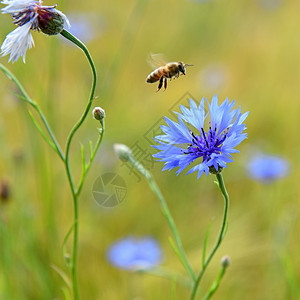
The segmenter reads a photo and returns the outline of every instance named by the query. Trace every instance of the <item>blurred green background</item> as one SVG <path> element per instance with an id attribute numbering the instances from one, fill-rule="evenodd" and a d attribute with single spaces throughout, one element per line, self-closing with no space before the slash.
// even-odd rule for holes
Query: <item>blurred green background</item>
<path id="1" fill-rule="evenodd" d="M 188 299 L 189 290 L 168 280 L 119 270 L 109 264 L 106 259 L 107 248 L 118 239 L 130 234 L 139 236 L 150 235 L 159 240 L 164 252 L 163 266 L 184 274 L 184 270 L 168 242 L 168 238 L 171 234 L 157 200 L 143 179 L 140 180 L 118 161 L 112 150 L 113 143 L 123 143 L 130 146 L 137 143 L 150 154 L 154 151 L 143 136 L 164 115 L 170 116 L 169 109 L 181 99 L 185 105 L 186 93 L 190 93 L 196 100 L 217 94 L 220 102 L 228 96 L 250 114 L 246 121 L 248 137 L 238 148 L 240 152 L 223 173 L 230 197 L 229 226 L 226 238 L 207 271 L 200 288 L 199 299 L 217 276 L 221 257 L 226 254 L 231 257 L 231 264 L 214 299 L 299 299 L 300 265 L 298 233 L 300 229 L 299 216 L 300 189 L 297 182 L 297 170 L 299 170 L 300 74 L 299 2 L 274 0 L 192 1 L 165 0 L 89 1 L 74 1 L 60 1 L 58 8 L 68 16 L 86 14 L 91 27 L 87 45 L 95 62 L 99 76 L 95 104 L 104 108 L 106 113 L 106 134 L 80 196 L 80 223 L 78 269 L 80 294 L 83 299 Z M 9 183 L 10 197 L 0 202 L 0 299 L 64 299 L 65 283 L 54 269 L 69 274 L 63 258 L 61 249 L 64 236 L 72 224 L 73 212 L 72 200 L 63 165 L 54 152 L 42 140 L 27 113 L 28 107 L 15 96 L 16 88 L 1 72 L 0 77 L 1 112 L 0 117 L 0 180 Z M 36 47 L 27 52 L 25 65 L 21 60 L 13 64 L 7 64 L 8 57 L 2 57 L 1 62 L 11 69 L 24 86 L 31 97 L 40 104 L 62 147 L 69 131 L 82 112 L 88 99 L 91 77 L 89 66 L 81 51 L 58 36 L 50 37 L 40 33 L 33 33 Z M 214 177 L 203 175 L 198 181 L 196 174 L 175 176 L 175 172 L 161 172 L 162 163 L 155 163 L 151 169 L 166 198 L 183 240 L 184 247 L 195 271 L 200 270 L 203 241 L 207 227 L 211 224 L 209 247 L 213 245 L 221 223 L 223 199 L 214 182 Z M 245 166 L 250 157 L 260 151 L 283 156 L 290 161 L 291 171 L 288 177 L 266 185 L 248 178 Z M 153 70 L 146 62 L 149 53 L 162 53 L 171 61 L 181 61 L 196 65 L 187 69 L 187 75 L 170 82 L 166 91 L 155 93 L 157 85 L 145 83 L 146 76 Z M 126 197 L 120 205 L 112 209 L 103 208 L 94 201 L 92 192 L 95 179 L 107 172 L 116 172 L 126 181 L 127 191 Z M 81 168 L 80 143 L 87 147 L 89 139 L 96 141 L 98 123 L 90 116 L 72 143 L 72 170 L 79 180 Z M 0 43 L 14 27 L 8 15 L 0 15 Z"/>

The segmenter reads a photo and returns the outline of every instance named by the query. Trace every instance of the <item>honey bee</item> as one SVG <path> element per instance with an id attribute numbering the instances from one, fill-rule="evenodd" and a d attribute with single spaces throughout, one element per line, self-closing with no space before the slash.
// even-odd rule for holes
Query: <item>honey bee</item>
<path id="1" fill-rule="evenodd" d="M 180 74 L 181 75 L 185 75 L 186 73 L 186 69 L 184 69 L 188 66 L 192 66 L 194 65 L 185 64 L 182 62 L 170 62 L 172 63 L 168 63 L 164 66 L 161 66 L 156 69 L 147 76 L 146 81 L 148 83 L 153 83 L 157 81 L 159 81 L 157 93 L 162 87 L 162 86 L 164 82 L 164 90 L 166 90 L 167 86 L 167 79 L 178 78 Z"/>

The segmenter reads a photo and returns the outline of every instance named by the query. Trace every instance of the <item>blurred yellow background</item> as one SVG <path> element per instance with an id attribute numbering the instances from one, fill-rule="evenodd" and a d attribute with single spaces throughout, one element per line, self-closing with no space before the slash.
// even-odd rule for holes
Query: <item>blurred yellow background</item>
<path id="1" fill-rule="evenodd" d="M 299 169 L 300 85 L 300 37 L 299 2 L 278 0 L 227 1 L 215 0 L 200 1 L 174 0 L 91 1 L 87 2 L 74 0 L 58 2 L 58 9 L 70 17 L 85 15 L 92 32 L 83 34 L 95 63 L 99 75 L 94 105 L 104 107 L 106 114 L 106 130 L 104 139 L 84 186 L 80 199 L 80 223 L 78 269 L 80 295 L 82 299 L 188 299 L 189 290 L 166 279 L 118 270 L 106 261 L 106 252 L 111 243 L 127 235 L 150 235 L 159 240 L 164 252 L 163 266 L 184 274 L 184 270 L 167 240 L 171 234 L 157 200 L 144 179 L 140 180 L 114 156 L 113 143 L 123 143 L 130 146 L 138 142 L 147 151 L 155 153 L 143 136 L 163 116 L 170 116 L 170 108 L 188 93 L 198 101 L 203 97 L 210 99 L 217 93 L 220 102 L 226 98 L 235 99 L 242 112 L 251 111 L 246 121 L 248 137 L 238 148 L 241 152 L 234 155 L 234 160 L 223 173 L 230 198 L 229 225 L 226 237 L 200 285 L 199 300 L 217 276 L 221 257 L 226 254 L 231 257 L 231 264 L 214 299 L 296 299 L 300 298 L 299 213 L 300 189 L 297 182 L 297 173 Z M 17 89 L 1 72 L 0 77 L 0 154 L 0 179 L 8 181 L 11 191 L 9 199 L 0 203 L 0 299 L 64 299 L 65 283 L 53 268 L 58 268 L 68 274 L 62 255 L 62 242 L 73 221 L 72 199 L 63 165 L 54 152 L 41 138 L 26 112 L 29 108 L 15 96 Z M 91 77 L 89 66 L 81 51 L 58 36 L 48 36 L 34 32 L 35 47 L 27 52 L 25 65 L 21 60 L 13 64 L 7 64 L 8 57 L 1 57 L 0 61 L 16 75 L 32 98 L 39 103 L 62 147 L 72 126 L 80 116 L 88 100 Z M 184 247 L 195 271 L 200 270 L 203 241 L 207 227 L 211 224 L 209 247 L 214 243 L 221 223 L 223 199 L 214 182 L 214 177 L 204 175 L 197 181 L 197 174 L 176 176 L 174 171 L 161 173 L 162 163 L 155 163 L 151 170 L 166 198 L 183 240 Z M 260 151 L 281 156 L 289 160 L 291 167 L 289 176 L 269 184 L 254 181 L 247 176 L 245 165 L 252 155 Z M 145 83 L 146 76 L 153 70 L 146 62 L 150 53 L 162 53 L 171 61 L 181 61 L 195 65 L 187 69 L 187 75 L 168 83 L 167 91 L 155 93 L 158 85 Z M 107 171 L 117 173 L 126 181 L 127 195 L 120 205 L 111 209 L 100 207 L 93 199 L 92 191 L 95 180 Z M 90 115 L 72 144 L 72 170 L 79 180 L 81 168 L 80 143 L 87 147 L 89 140 L 96 141 L 98 124 Z M 0 15 L 0 43 L 14 27 L 8 15 Z M 67 247 L 71 252 L 71 241 Z"/>

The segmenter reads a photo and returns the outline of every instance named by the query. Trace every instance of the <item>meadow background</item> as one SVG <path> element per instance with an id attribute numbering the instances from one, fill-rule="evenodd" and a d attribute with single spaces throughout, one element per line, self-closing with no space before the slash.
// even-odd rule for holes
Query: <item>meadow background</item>
<path id="1" fill-rule="evenodd" d="M 231 257 L 231 264 L 214 299 L 300 299 L 299 214 L 300 189 L 297 177 L 299 168 L 300 54 L 300 2 L 275 0 L 190 1 L 169 0 L 85 1 L 59 1 L 58 9 L 66 13 L 74 27 L 79 18 L 84 18 L 90 31 L 79 37 L 85 41 L 95 62 L 99 76 L 95 103 L 106 110 L 106 134 L 80 196 L 80 223 L 78 269 L 80 296 L 84 299 L 188 299 L 189 291 L 184 287 L 154 276 L 130 273 L 111 266 L 106 259 L 106 251 L 113 242 L 127 235 L 152 236 L 159 241 L 164 252 L 163 266 L 184 274 L 184 270 L 168 242 L 171 233 L 161 212 L 158 201 L 143 179 L 139 181 L 135 175 L 114 156 L 112 145 L 117 142 L 131 146 L 138 141 L 143 148 L 152 153 L 150 145 L 144 138 L 144 134 L 164 115 L 170 116 L 169 110 L 177 101 L 189 93 L 198 101 L 204 96 L 210 99 L 216 93 L 221 101 L 226 98 L 235 99 L 243 112 L 251 111 L 246 121 L 248 137 L 238 148 L 240 152 L 223 173 L 230 197 L 229 228 L 225 239 L 203 279 L 199 295 L 208 288 L 217 275 L 221 257 L 226 254 Z M 63 299 L 64 282 L 53 268 L 69 273 L 62 256 L 61 246 L 65 235 L 72 223 L 73 212 L 71 196 L 63 165 L 56 155 L 40 137 L 27 114 L 28 107 L 13 94 L 18 90 L 4 75 L 0 73 L 0 180 L 8 182 L 11 196 L 0 203 L 0 299 Z M 84 56 L 79 49 L 57 36 L 49 37 L 39 33 L 33 33 L 36 47 L 27 52 L 26 63 L 7 64 L 8 57 L 1 57 L 1 62 L 11 69 L 24 86 L 31 97 L 40 104 L 62 146 L 68 133 L 87 103 L 91 79 L 90 69 Z M 182 237 L 184 247 L 195 271 L 200 270 L 203 241 L 207 227 L 211 223 L 209 246 L 214 244 L 221 221 L 224 200 L 214 183 L 214 177 L 203 175 L 198 181 L 196 174 L 175 176 L 175 172 L 161 172 L 162 164 L 156 163 L 150 168 L 165 196 Z M 290 163 L 290 174 L 286 178 L 267 184 L 249 179 L 245 167 L 251 156 L 260 151 L 285 157 Z M 170 61 L 182 61 L 196 66 L 187 69 L 187 75 L 169 83 L 167 91 L 156 93 L 157 84 L 145 84 L 145 78 L 152 70 L 146 61 L 150 52 L 164 53 Z M 118 173 L 127 183 L 127 196 L 120 205 L 112 209 L 103 208 L 94 201 L 92 191 L 95 180 L 106 172 Z M 72 172 L 81 176 L 80 142 L 87 146 L 90 139 L 96 141 L 98 123 L 90 116 L 72 143 Z M 14 27 L 8 15 L 0 15 L 0 43 Z M 44 2 L 49 6 L 57 2 Z"/>

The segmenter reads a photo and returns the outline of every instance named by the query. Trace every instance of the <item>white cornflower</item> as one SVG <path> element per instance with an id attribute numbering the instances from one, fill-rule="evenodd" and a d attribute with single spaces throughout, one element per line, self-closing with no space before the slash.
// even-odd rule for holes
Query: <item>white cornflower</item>
<path id="1" fill-rule="evenodd" d="M 51 35 L 58 34 L 63 30 L 64 26 L 70 27 L 69 21 L 65 15 L 59 11 L 55 9 L 56 5 L 50 6 L 42 6 L 42 0 L 38 1 L 30 0 L 4 0 L 0 2 L 8 6 L 1 9 L 2 13 L 11 14 L 14 24 L 18 26 L 15 30 L 8 34 L 1 47 L 1 54 L 2 56 L 10 54 L 9 61 L 16 62 L 21 55 L 23 57 L 23 61 L 25 64 L 25 57 L 27 49 L 35 45 L 31 34 L 31 30 L 41 31 L 46 34 Z"/>

